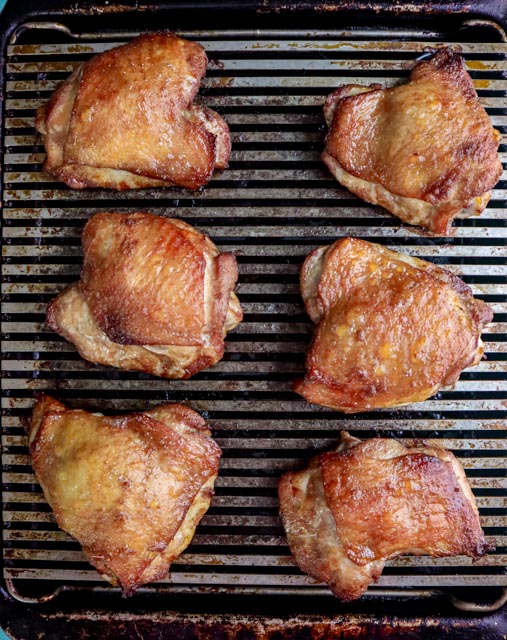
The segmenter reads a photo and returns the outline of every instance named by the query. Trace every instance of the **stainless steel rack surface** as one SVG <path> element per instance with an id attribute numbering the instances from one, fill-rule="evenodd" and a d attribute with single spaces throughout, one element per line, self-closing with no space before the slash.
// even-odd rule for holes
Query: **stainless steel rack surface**
<path id="1" fill-rule="evenodd" d="M 186 402 L 206 416 L 224 453 L 215 497 L 187 552 L 174 564 L 169 578 L 145 590 L 315 594 L 330 593 L 298 570 L 291 559 L 278 516 L 276 485 L 281 472 L 298 467 L 313 454 L 333 446 L 342 428 L 362 438 L 383 434 L 400 438 L 425 437 L 452 449 L 465 467 L 480 509 L 482 527 L 497 549 L 474 564 L 469 558 L 402 557 L 389 562 L 372 595 L 402 590 L 410 595 L 446 587 L 507 586 L 506 434 L 507 384 L 506 185 L 504 172 L 486 211 L 480 217 L 456 222 L 453 236 L 441 239 L 402 224 L 385 211 L 358 200 L 333 180 L 320 160 L 324 134 L 321 106 L 328 92 L 345 82 L 393 84 L 404 80 L 417 57 L 444 43 L 442 34 L 416 31 L 370 32 L 186 32 L 182 35 L 201 41 L 211 62 L 198 99 L 225 115 L 232 131 L 233 149 L 229 168 L 198 193 L 175 188 L 117 193 L 105 190 L 72 191 L 42 172 L 43 147 L 33 128 L 35 111 L 82 60 L 128 40 L 134 33 L 73 35 L 60 25 L 46 25 L 45 44 L 22 44 L 40 25 L 27 25 L 16 34 L 8 50 L 5 116 L 2 239 L 3 258 L 2 317 L 3 573 L 11 595 L 25 601 L 49 597 L 62 588 L 109 588 L 85 559 L 77 543 L 58 528 L 32 472 L 23 427 L 37 391 L 47 391 L 70 405 L 109 413 L 137 410 L 168 401 Z M 487 359 L 463 373 L 455 388 L 416 405 L 349 416 L 310 405 L 291 391 L 291 381 L 304 371 L 304 353 L 312 331 L 299 294 L 298 272 L 304 258 L 313 248 L 344 236 L 358 236 L 437 263 L 462 276 L 477 296 L 491 303 L 496 317 L 484 333 Z M 77 278 L 81 262 L 80 233 L 90 215 L 103 211 L 145 211 L 180 217 L 211 236 L 221 249 L 236 252 L 240 273 L 238 292 L 245 314 L 244 322 L 228 337 L 224 361 L 186 381 L 168 380 L 96 366 L 82 360 L 72 346 L 44 326 L 46 304 L 65 286 Z M 507 161 L 507 43 L 460 42 L 460 47 L 483 104 L 502 133 L 501 160 Z"/>

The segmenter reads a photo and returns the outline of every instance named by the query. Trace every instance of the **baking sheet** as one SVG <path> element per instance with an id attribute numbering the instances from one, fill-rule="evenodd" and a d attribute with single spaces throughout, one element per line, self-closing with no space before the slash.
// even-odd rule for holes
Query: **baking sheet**
<path id="1" fill-rule="evenodd" d="M 507 321 L 505 172 L 483 216 L 456 222 L 453 237 L 436 238 L 401 223 L 386 212 L 357 199 L 335 182 L 319 159 L 325 131 L 321 108 L 325 96 L 341 83 L 394 84 L 405 80 L 416 56 L 442 44 L 441 33 L 313 31 L 223 31 L 182 33 L 205 46 L 211 63 L 198 100 L 222 113 L 231 127 L 233 148 L 230 167 L 201 191 L 158 189 L 119 193 L 103 190 L 72 191 L 42 172 L 43 148 L 33 128 L 35 110 L 80 61 L 129 39 L 136 33 L 74 34 L 48 24 L 55 36 L 33 45 L 33 29 L 28 26 L 8 50 L 5 113 L 2 240 L 3 255 L 2 316 L 3 573 L 9 592 L 18 599 L 38 601 L 66 588 L 110 590 L 84 558 L 77 543 L 57 527 L 31 469 L 23 427 L 37 391 L 46 391 L 73 406 L 108 413 L 143 409 L 168 401 L 183 402 L 203 413 L 224 453 L 214 499 L 187 552 L 176 561 L 168 579 L 142 589 L 185 593 L 195 591 L 321 595 L 330 593 L 294 567 L 278 516 L 276 484 L 282 472 L 299 467 L 311 456 L 334 445 L 342 428 L 359 437 L 424 437 L 452 449 L 463 465 L 474 490 L 487 538 L 496 544 L 496 551 L 474 563 L 470 558 L 401 557 L 389 562 L 371 596 L 395 592 L 415 595 L 446 587 L 506 586 L 507 530 L 505 455 L 507 379 L 505 338 Z M 357 236 L 440 264 L 462 277 L 496 312 L 484 335 L 487 359 L 462 375 L 455 388 L 425 402 L 404 407 L 348 416 L 309 404 L 291 391 L 291 381 L 304 372 L 304 352 L 313 331 L 298 292 L 298 273 L 305 256 L 316 247 L 344 236 Z M 220 249 L 237 253 L 240 275 L 237 292 L 245 313 L 244 322 L 228 336 L 224 361 L 186 381 L 173 381 L 91 365 L 80 358 L 73 347 L 43 325 L 47 302 L 78 276 L 81 259 L 80 234 L 86 220 L 97 211 L 140 211 L 180 217 L 212 237 Z M 459 43 L 480 98 L 503 137 L 499 156 L 505 164 L 507 43 Z"/>

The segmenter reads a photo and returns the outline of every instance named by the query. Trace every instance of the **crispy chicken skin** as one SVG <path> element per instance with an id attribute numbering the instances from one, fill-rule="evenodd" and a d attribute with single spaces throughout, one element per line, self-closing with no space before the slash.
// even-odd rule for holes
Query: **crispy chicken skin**
<path id="1" fill-rule="evenodd" d="M 220 360 L 224 352 L 224 338 L 227 331 L 235 327 L 242 319 L 241 307 L 233 291 L 237 278 L 237 263 L 233 254 L 221 254 L 211 240 L 180 220 L 170 219 L 146 213 L 101 213 L 92 217 L 85 227 L 82 239 L 84 257 L 81 280 L 67 288 L 50 304 L 47 315 L 48 326 L 74 344 L 83 358 L 96 363 L 143 371 L 168 378 L 186 378 Z"/>
<path id="2" fill-rule="evenodd" d="M 345 85 L 333 92 L 326 100 L 324 111 L 329 129 L 322 158 L 337 180 L 351 191 L 368 202 L 381 205 L 407 223 L 426 227 L 436 234 L 448 234 L 453 217 L 481 214 L 490 199 L 490 193 L 503 171 L 497 152 L 500 135 L 492 126 L 486 111 L 480 104 L 471 79 L 465 69 L 463 59 L 450 49 L 441 49 L 429 59 L 419 62 L 412 71 L 408 83 L 388 89 L 377 86 Z"/>
<path id="3" fill-rule="evenodd" d="M 284 474 L 279 483 L 280 512 L 292 555 L 302 571 L 326 583 L 337 597 L 345 601 L 359 598 L 380 575 L 387 559 L 403 554 L 442 556 L 468 555 L 477 558 L 492 549 L 483 535 L 474 498 L 462 468 L 451 452 L 423 441 L 400 442 L 392 439 L 374 439 L 362 442 L 343 432 L 337 451 L 323 454 L 313 459 L 306 470 Z"/>
<path id="4" fill-rule="evenodd" d="M 120 190 L 159 186 L 179 186 L 195 189 L 209 182 L 215 168 L 221 169 L 227 166 L 230 153 L 230 138 L 227 123 L 214 111 L 192 103 L 206 70 L 208 60 L 205 51 L 198 43 L 187 41 L 169 33 L 141 35 L 127 44 L 99 54 L 80 66 L 55 92 L 47 104 L 38 110 L 35 128 L 43 134 L 47 157 L 43 169 L 74 189 L 102 187 Z"/>
<path id="5" fill-rule="evenodd" d="M 51 397 L 42 395 L 35 405 L 29 430 L 29 445 L 34 470 L 59 526 L 78 540 L 90 562 L 108 582 L 122 587 L 124 595 L 129 595 L 142 585 L 165 577 L 172 562 L 190 543 L 197 525 L 209 506 L 218 469 L 221 452 L 200 415 L 181 404 L 163 405 L 151 411 L 112 417 L 69 409 Z"/>
<path id="6" fill-rule="evenodd" d="M 317 325 L 312 344 L 307 354 L 305 379 L 294 382 L 294 390 L 310 402 L 351 413 L 421 401 L 435 394 L 440 388 L 454 384 L 463 369 L 478 364 L 485 350 L 480 337 L 484 325 L 492 320 L 493 315 L 490 306 L 474 298 L 468 286 L 453 274 L 428 262 L 389 250 L 381 246 L 357 239 L 347 238 L 316 250 L 307 257 L 301 272 L 301 290 L 308 314 Z"/>

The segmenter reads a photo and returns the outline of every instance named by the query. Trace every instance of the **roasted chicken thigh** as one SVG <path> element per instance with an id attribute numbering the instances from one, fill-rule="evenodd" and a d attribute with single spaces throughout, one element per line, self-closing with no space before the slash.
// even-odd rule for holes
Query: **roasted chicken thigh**
<path id="1" fill-rule="evenodd" d="M 421 401 L 435 394 L 441 388 L 454 384 L 463 369 L 478 364 L 485 350 L 480 337 L 483 326 L 493 318 L 492 310 L 485 302 L 474 298 L 469 287 L 456 276 L 434 264 L 389 250 L 381 246 L 357 239 L 347 238 L 316 250 L 307 257 L 301 272 L 301 289 L 308 314 L 317 325 L 312 344 L 307 355 L 305 379 L 294 382 L 294 390 L 311 402 L 351 413 Z"/>
<path id="2" fill-rule="evenodd" d="M 402 554 L 429 555 L 436 557 L 462 555 L 478 557 L 491 549 L 482 531 L 474 498 L 462 468 L 451 452 L 423 441 L 402 442 L 390 439 L 374 439 L 362 442 L 342 432 L 342 439 L 337 451 L 321 455 L 313 459 L 307 469 L 282 475 L 279 485 L 280 512 L 292 555 L 301 570 L 326 583 L 337 597 L 345 601 L 356 599 L 380 576 L 386 560 Z"/>
<path id="3" fill-rule="evenodd" d="M 497 151 L 500 137 L 480 103 L 462 58 L 450 49 L 441 49 L 430 58 L 419 62 L 412 71 L 408 83 L 388 89 L 376 84 L 368 86 L 344 85 L 329 95 L 324 107 L 325 117 L 329 127 L 323 159 L 337 180 L 351 191 L 368 202 L 381 205 L 407 223 L 426 227 L 436 234 L 447 234 L 452 220 L 456 215 L 463 217 L 482 213 L 490 198 L 490 192 L 503 172 Z"/>
<path id="4" fill-rule="evenodd" d="M 48 396 L 42 396 L 35 405 L 29 432 L 29 444 L 34 470 L 60 527 L 77 539 L 89 560 L 105 580 L 122 587 L 124 595 L 129 595 L 142 585 L 165 577 L 172 562 L 190 543 L 197 525 L 209 506 L 218 469 L 221 452 L 200 415 L 181 404 L 163 405 L 147 412 L 111 417 L 70 409 Z"/>
<path id="5" fill-rule="evenodd" d="M 192 103 L 206 71 L 207 59 L 205 51 L 198 43 L 187 41 L 169 33 L 156 33 L 139 36 L 127 44 L 97 55 L 77 68 L 71 76 L 57 89 L 48 103 L 38 110 L 35 126 L 43 135 L 47 156 L 43 169 L 73 188 L 103 187 L 121 190 L 146 187 L 176 185 L 194 189 L 206 184 L 216 169 L 227 167 L 230 151 L 230 138 L 227 123 L 214 111 Z"/>
<path id="6" fill-rule="evenodd" d="M 241 306 L 233 291 L 237 278 L 237 266 L 234 254 L 220 253 L 212 241 L 182 221 L 144 213 L 121 214 L 101 213 L 92 217 L 85 227 L 82 238 L 84 258 L 80 281 L 67 288 L 50 304 L 47 315 L 48 326 L 75 344 L 82 357 L 93 362 L 128 369 L 139 370 L 168 378 L 186 378 L 220 360 L 224 352 L 224 336 L 242 320 Z"/>

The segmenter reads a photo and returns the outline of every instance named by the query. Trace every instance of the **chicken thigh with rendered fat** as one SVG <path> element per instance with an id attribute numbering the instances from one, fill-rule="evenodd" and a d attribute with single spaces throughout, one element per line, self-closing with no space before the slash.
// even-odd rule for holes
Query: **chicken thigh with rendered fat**
<path id="1" fill-rule="evenodd" d="M 193 410 L 178 404 L 163 405 L 145 412 L 109 417 L 81 410 L 72 410 L 45 394 L 39 398 L 34 408 L 29 433 L 29 444 L 33 467 L 59 526 L 78 540 L 91 564 L 95 566 L 103 578 L 114 585 L 121 585 L 124 595 L 130 595 L 141 585 L 166 577 L 172 562 L 190 543 L 197 525 L 209 507 L 217 474 L 221 452 L 202 417 Z"/>
<path id="2" fill-rule="evenodd" d="M 498 155 L 500 133 L 493 128 L 489 117 L 479 101 L 472 80 L 466 70 L 463 59 L 448 47 L 417 64 L 412 71 L 408 83 L 386 89 L 379 85 L 344 85 L 329 95 L 323 109 L 329 129 L 322 158 L 337 180 L 351 191 L 368 202 L 380 205 L 409 224 L 423 226 L 438 234 L 448 234 L 453 217 L 481 214 L 490 199 L 490 193 L 503 171 Z"/>
<path id="3" fill-rule="evenodd" d="M 485 349 L 480 338 L 484 325 L 492 320 L 492 310 L 486 303 L 473 297 L 470 288 L 454 274 L 431 263 L 389 250 L 382 246 L 358 239 L 346 238 L 312 252 L 306 259 L 301 272 L 301 290 L 308 314 L 317 325 L 307 357 L 305 379 L 295 381 L 294 390 L 310 402 L 352 413 L 422 401 L 457 381 L 462 370 L 479 363 Z"/>
<path id="4" fill-rule="evenodd" d="M 476 558 L 491 550 L 480 525 L 478 510 L 463 469 L 450 451 L 423 441 L 402 441 L 382 438 L 360 441 L 343 432 L 338 450 L 315 457 L 305 470 L 284 474 L 279 483 L 280 513 L 292 554 L 300 569 L 316 579 L 325 582 L 339 599 L 349 601 L 358 598 L 380 577 L 386 561 L 401 554 L 428 555 L 436 557 L 466 555 Z"/>
<path id="5" fill-rule="evenodd" d="M 118 190 L 175 185 L 195 189 L 207 183 L 216 169 L 227 167 L 230 153 L 230 135 L 226 121 L 211 109 L 192 103 L 206 71 L 208 59 L 202 46 L 168 33 L 154 33 L 139 36 L 127 44 L 99 54 L 77 67 L 73 74 L 55 91 L 49 102 L 38 110 L 35 127 L 43 136 L 47 155 L 44 170 L 73 188 L 104 187 Z"/>
<path id="6" fill-rule="evenodd" d="M 242 309 L 233 290 L 237 279 L 236 257 L 230 253 L 221 254 L 211 240 L 183 221 L 145 213 L 100 213 L 92 217 L 85 227 L 82 238 L 84 258 L 81 279 L 63 291 L 49 306 L 47 316 L 48 326 L 74 344 L 83 358 L 93 362 L 130 370 L 139 370 L 167 378 L 186 378 L 219 361 L 223 356 L 225 334 L 242 320 Z"/>

